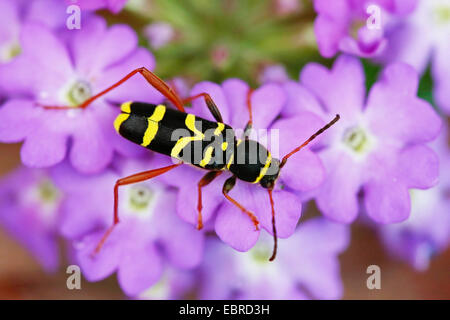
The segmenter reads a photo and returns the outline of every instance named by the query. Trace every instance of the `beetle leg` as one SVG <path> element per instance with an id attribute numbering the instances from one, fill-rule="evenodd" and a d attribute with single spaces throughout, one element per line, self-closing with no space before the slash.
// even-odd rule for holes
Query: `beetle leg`
<path id="1" fill-rule="evenodd" d="M 118 208 L 118 188 L 121 186 L 137 183 L 148 180 L 163 174 L 176 167 L 183 163 L 179 163 L 173 165 L 134 174 L 130 176 L 117 180 L 114 187 L 114 214 L 113 225 L 109 227 L 97 245 L 93 253 L 96 254 L 99 252 L 116 225 L 119 223 Z"/>
<path id="2" fill-rule="evenodd" d="M 224 184 L 222 192 L 227 199 L 242 211 L 249 216 L 249 217 L 253 223 L 257 231 L 258 229 L 259 231 L 259 222 L 256 216 L 251 212 L 246 209 L 239 203 L 227 194 L 232 190 L 232 189 L 235 185 L 236 181 L 236 176 L 233 175 L 233 176 L 227 179 Z"/>
<path id="3" fill-rule="evenodd" d="M 249 89 L 247 96 L 246 102 L 248 111 L 249 113 L 249 121 L 248 121 L 244 130 L 243 139 L 249 140 L 248 139 L 252 129 L 253 122 L 252 115 L 252 111 L 251 98 L 254 90 L 253 89 Z"/>
<path id="4" fill-rule="evenodd" d="M 201 188 L 206 186 L 210 183 L 218 176 L 224 172 L 222 171 L 212 171 L 207 173 L 206 173 L 198 183 L 198 203 L 197 207 L 198 211 L 198 220 L 197 229 L 199 230 L 203 228 L 202 215 L 202 207 L 203 209 L 202 202 L 202 192 Z"/>
<path id="5" fill-rule="evenodd" d="M 207 93 L 201 93 L 196 95 L 182 100 L 183 104 L 186 104 L 197 98 L 202 97 L 203 97 L 208 108 L 211 113 L 216 121 L 219 122 L 223 123 L 223 120 L 219 110 L 217 106 L 214 102 L 210 95 Z"/>

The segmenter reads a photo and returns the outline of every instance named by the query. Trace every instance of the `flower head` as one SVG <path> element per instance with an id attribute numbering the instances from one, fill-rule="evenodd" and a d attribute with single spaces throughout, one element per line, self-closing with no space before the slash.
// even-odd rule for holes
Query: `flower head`
<path id="1" fill-rule="evenodd" d="M 99 18 L 93 18 L 86 22 L 81 30 L 70 30 L 70 37 L 65 38 L 66 32 L 59 36 L 44 26 L 36 24 L 27 24 L 22 27 L 20 41 L 23 53 L 14 68 L 0 74 L 0 85 L 15 79 L 14 83 L 20 83 L 27 97 L 9 99 L 0 109 L 0 115 L 3 119 L 0 125 L 0 142 L 15 142 L 24 141 L 21 151 L 22 163 L 32 167 L 47 167 L 61 162 L 67 155 L 76 169 L 89 173 L 99 172 L 110 163 L 115 151 L 127 155 L 134 155 L 142 151 L 118 136 L 114 130 L 113 122 L 118 110 L 111 104 L 132 100 L 151 101 L 156 102 L 161 100 L 161 95 L 148 85 L 146 81 L 137 77 L 130 80 L 104 98 L 100 98 L 84 109 L 76 108 L 85 100 L 119 80 L 135 68 L 145 66 L 151 69 L 154 65 L 153 56 L 146 50 L 137 48 L 137 35 L 126 25 L 117 25 L 107 28 L 105 21 Z M 46 109 L 42 106 L 64 106 L 70 108 L 60 110 Z"/>
<path id="2" fill-rule="evenodd" d="M 280 250 L 276 261 L 270 262 L 266 260 L 271 251 L 272 244 L 270 237 L 266 235 L 262 236 L 258 243 L 247 253 L 239 253 L 215 240 L 210 240 L 207 244 L 205 261 L 200 268 L 200 298 L 205 299 L 337 299 L 341 297 L 343 292 L 339 271 L 339 263 L 337 256 L 346 249 L 349 243 L 349 231 L 348 227 L 330 222 L 322 218 L 318 218 L 302 223 L 296 232 L 289 239 L 280 241 Z"/>
<path id="3" fill-rule="evenodd" d="M 177 217 L 175 213 L 176 192 L 156 179 L 130 185 L 119 188 L 119 221 L 99 252 L 94 254 L 95 249 L 113 220 L 113 190 L 115 182 L 120 178 L 156 167 L 156 161 L 145 161 L 127 161 L 121 164 L 116 164 L 116 170 L 109 169 L 101 174 L 87 177 L 74 171 L 67 165 L 57 167 L 53 173 L 55 182 L 67 195 L 62 205 L 60 231 L 65 238 L 73 240 L 73 245 L 75 260 L 81 266 L 84 276 L 90 281 L 98 281 L 117 271 L 120 286 L 128 296 L 135 297 L 159 281 L 167 263 L 178 269 L 192 268 L 199 264 L 202 256 L 203 242 L 203 234 Z"/>
<path id="4" fill-rule="evenodd" d="M 57 225 L 59 218 L 59 211 L 63 195 L 61 191 L 54 185 L 48 172 L 44 170 L 29 169 L 24 167 L 21 167 L 0 181 L 0 225 L 4 228 L 30 251 L 43 267 L 46 271 L 56 271 L 59 264 L 59 253 L 57 239 Z"/>
<path id="5" fill-rule="evenodd" d="M 412 188 L 425 189 L 432 187 L 437 183 L 438 171 L 438 160 L 436 154 L 425 144 L 436 138 L 440 131 L 441 121 L 431 105 L 417 97 L 418 75 L 412 68 L 404 64 L 394 64 L 387 67 L 378 81 L 371 89 L 366 100 L 365 93 L 365 80 L 361 63 L 357 59 L 347 56 L 340 56 L 330 71 L 322 66 L 312 63 L 303 68 L 300 77 L 300 84 L 290 82 L 285 86 L 290 94 L 289 107 L 285 109 L 291 113 L 297 110 L 313 110 L 325 120 L 336 113 L 341 115 L 341 121 L 325 134 L 320 149 L 320 156 L 327 170 L 327 177 L 324 182 L 314 193 L 318 206 L 327 217 L 344 222 L 350 222 L 355 219 L 359 210 L 358 195 L 362 195 L 368 215 L 377 222 L 388 223 L 403 221 L 410 215 L 410 198 L 408 190 Z"/>
<path id="6" fill-rule="evenodd" d="M 315 21 L 314 28 L 320 52 L 324 57 L 332 57 L 339 51 L 352 54 L 363 57 L 371 57 L 379 54 L 386 48 L 387 42 L 384 27 L 393 19 L 392 16 L 400 16 L 413 10 L 417 0 L 336 0 L 332 1 L 324 0 L 314 0 L 314 6 L 318 15 Z M 375 13 L 372 8 L 377 11 Z M 371 13 L 373 16 L 371 20 Z"/>

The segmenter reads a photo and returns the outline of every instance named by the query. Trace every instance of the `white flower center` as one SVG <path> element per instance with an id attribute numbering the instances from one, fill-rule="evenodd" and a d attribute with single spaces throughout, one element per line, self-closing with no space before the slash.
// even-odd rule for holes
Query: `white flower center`
<path id="1" fill-rule="evenodd" d="M 348 128 L 344 132 L 342 138 L 342 142 L 346 150 L 350 152 L 353 156 L 360 157 L 365 157 L 373 149 L 374 143 L 374 138 L 370 135 L 369 131 L 361 126 L 356 125 Z"/>
<path id="2" fill-rule="evenodd" d="M 127 191 L 128 197 L 124 205 L 126 206 L 125 210 L 128 214 L 141 219 L 149 219 L 153 214 L 157 200 L 158 195 L 159 191 L 151 189 L 144 184 L 139 185 L 131 186 Z"/>
<path id="3" fill-rule="evenodd" d="M 434 21 L 436 21 L 436 23 L 441 25 L 450 23 L 450 3 L 446 4 L 438 4 L 434 9 Z"/>
<path id="4" fill-rule="evenodd" d="M 80 105 L 81 104 L 92 96 L 92 92 L 90 84 L 88 82 L 81 80 L 75 82 L 69 90 L 67 94 L 67 97 L 71 105 L 76 106 Z"/>
<path id="5" fill-rule="evenodd" d="M 35 185 L 31 186 L 29 190 L 24 192 L 22 200 L 23 200 L 23 204 L 34 208 L 37 207 L 37 211 L 40 215 L 41 218 L 44 223 L 49 226 L 53 225 L 56 220 L 56 218 L 59 206 L 62 199 L 62 193 L 58 190 L 50 179 L 45 177 L 38 181 Z"/>
<path id="6" fill-rule="evenodd" d="M 87 81 L 81 79 L 77 79 L 68 82 L 59 92 L 59 104 L 75 108 L 79 106 L 88 99 L 92 97 L 93 94 L 91 84 Z M 41 96 L 42 100 L 47 98 L 47 94 L 42 91 Z"/>

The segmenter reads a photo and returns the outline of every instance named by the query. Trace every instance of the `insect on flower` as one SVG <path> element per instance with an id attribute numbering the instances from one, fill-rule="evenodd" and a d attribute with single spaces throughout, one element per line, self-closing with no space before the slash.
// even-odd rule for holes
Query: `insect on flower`
<path id="1" fill-rule="evenodd" d="M 277 249 L 277 234 L 275 224 L 275 211 L 272 192 L 279 174 L 289 157 L 298 152 L 311 141 L 339 120 L 339 115 L 326 125 L 320 129 L 302 144 L 283 157 L 281 161 L 272 157 L 271 153 L 259 142 L 249 139 L 249 135 L 252 128 L 252 115 L 250 99 L 252 91 L 250 89 L 247 98 L 247 106 L 249 113 L 249 120 L 245 128 L 243 137 L 237 138 L 234 130 L 223 122 L 222 117 L 218 108 L 208 93 L 202 93 L 182 100 L 166 83 L 144 67 L 131 72 L 122 79 L 81 104 L 80 108 L 86 108 L 92 102 L 120 85 L 136 74 L 141 74 L 150 84 L 164 95 L 177 109 L 172 109 L 162 104 L 158 105 L 138 102 L 126 102 L 121 105 L 121 113 L 117 116 L 114 125 L 118 133 L 127 139 L 151 150 L 178 159 L 179 163 L 160 168 L 138 173 L 118 180 L 114 188 L 114 216 L 113 225 L 108 229 L 96 248 L 94 253 L 98 253 L 119 220 L 118 209 L 118 187 L 140 182 L 159 176 L 185 163 L 208 171 L 198 183 L 198 219 L 197 228 L 202 229 L 202 188 L 208 185 L 217 177 L 225 171 L 230 171 L 233 175 L 225 181 L 222 191 L 224 196 L 251 219 L 256 229 L 259 230 L 259 222 L 256 216 L 231 197 L 229 193 L 235 185 L 237 179 L 254 184 L 258 183 L 264 188 L 268 190 L 272 212 L 272 224 L 274 240 L 274 248 L 270 261 L 275 260 Z M 216 123 L 185 112 L 185 105 L 197 98 L 203 98 Z M 190 150 L 200 150 L 200 157 L 196 157 L 199 153 L 185 152 Z M 176 139 L 172 139 L 177 132 L 185 132 Z M 46 106 L 45 108 L 59 109 L 66 107 Z"/>

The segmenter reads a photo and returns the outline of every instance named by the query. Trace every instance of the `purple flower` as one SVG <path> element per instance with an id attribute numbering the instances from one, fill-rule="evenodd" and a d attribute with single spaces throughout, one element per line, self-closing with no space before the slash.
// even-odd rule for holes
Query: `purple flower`
<path id="1" fill-rule="evenodd" d="M 170 42 L 175 36 L 175 32 L 171 25 L 167 23 L 161 22 L 155 22 L 145 27 L 144 33 L 150 44 L 154 49 L 158 49 L 164 46 Z"/>
<path id="2" fill-rule="evenodd" d="M 16 57 L 20 55 L 22 49 L 20 41 L 20 33 L 23 24 L 32 22 L 41 24 L 56 30 L 60 30 L 64 26 L 67 17 L 66 13 L 66 6 L 59 0 L 37 0 L 33 1 L 13 0 L 4 0 L 0 2 L 0 75 L 15 71 Z M 16 78 L 10 78 L 7 82 L 0 85 L 0 98 L 3 98 L 12 93 L 16 93 L 16 86 L 21 85 L 24 79 Z"/>
<path id="3" fill-rule="evenodd" d="M 307 111 L 297 112 L 294 117 L 288 117 L 275 121 L 282 111 L 286 97 L 280 86 L 273 84 L 267 84 L 254 91 L 252 97 L 253 123 L 253 135 L 260 129 L 278 130 L 280 145 L 276 140 L 275 146 L 281 155 L 287 154 L 304 141 L 325 123 L 316 115 Z M 291 157 L 281 172 L 274 193 L 277 232 L 280 238 L 287 238 L 293 233 L 301 213 L 301 203 L 298 198 L 292 191 L 305 191 L 317 187 L 324 179 L 324 169 L 318 156 L 307 148 Z M 220 176 L 210 184 L 202 189 L 203 207 L 202 214 L 204 223 L 212 222 L 205 228 L 214 228 L 220 238 L 238 251 L 247 251 L 256 243 L 259 234 L 249 217 L 222 196 L 222 189 L 225 179 L 229 177 L 227 173 Z M 210 94 L 221 112 L 224 122 L 235 128 L 239 137 L 248 120 L 247 99 L 249 88 L 247 84 L 237 79 L 229 79 L 221 85 L 209 82 L 198 83 L 192 90 L 191 96 L 205 91 Z M 182 166 L 163 175 L 161 179 L 178 188 L 179 192 L 176 205 L 178 214 L 182 219 L 197 226 L 197 184 L 206 171 L 188 166 Z M 272 234 L 271 207 L 267 191 L 260 186 L 237 180 L 236 186 L 228 194 L 257 216 L 262 228 Z M 203 99 L 196 99 L 189 111 L 206 119 L 212 119 Z M 161 166 L 170 160 L 166 157 L 160 157 Z M 273 157 L 277 156 L 276 148 L 272 148 Z"/>
<path id="4" fill-rule="evenodd" d="M 412 67 L 402 64 L 394 64 L 387 67 L 378 81 L 371 89 L 367 99 L 365 95 L 365 80 L 362 66 L 358 59 L 347 56 L 340 56 L 331 70 L 314 63 L 306 65 L 300 76 L 300 84 L 292 82 L 285 85 L 290 97 L 285 112 L 289 114 L 304 110 L 314 111 L 325 120 L 338 113 L 342 118 L 333 128 L 325 133 L 320 147 L 320 156 L 327 170 L 327 177 L 324 182 L 314 193 L 319 209 L 328 217 L 341 222 L 352 222 L 359 212 L 358 195 L 362 191 L 365 207 L 369 216 L 378 223 L 391 223 L 405 220 L 410 214 L 410 202 L 409 189 L 426 189 L 436 185 L 438 177 L 438 157 L 426 144 L 436 138 L 440 131 L 441 121 L 439 117 L 427 102 L 416 97 L 419 77 Z"/>
<path id="5" fill-rule="evenodd" d="M 274 65 L 270 65 L 264 68 L 261 73 L 259 77 L 259 82 L 263 84 L 271 82 L 278 83 L 283 83 L 289 80 L 289 77 L 286 70 L 284 66 L 280 64 L 276 64 Z"/>
<path id="6" fill-rule="evenodd" d="M 439 156 L 440 164 L 440 176 L 438 185 L 428 190 L 411 190 L 411 214 L 410 218 L 402 223 L 379 227 L 379 231 L 382 240 L 388 250 L 395 256 L 409 262 L 412 266 L 418 270 L 423 270 L 427 269 L 432 257 L 448 248 L 450 243 L 450 152 L 447 143 L 448 133 L 444 131 L 433 145 Z"/>
<path id="7" fill-rule="evenodd" d="M 151 69 L 154 67 L 154 58 L 147 50 L 137 48 L 137 35 L 126 25 L 117 25 L 107 28 L 105 22 L 99 18 L 93 18 L 85 22 L 82 30 L 71 30 L 59 38 L 46 27 L 35 24 L 27 24 L 22 27 L 20 41 L 23 53 L 14 68 L 0 74 L 0 86 L 11 82 L 24 84 L 21 90 L 27 93 L 27 97 L 10 99 L 0 109 L 0 142 L 24 142 L 21 151 L 22 162 L 29 167 L 45 167 L 57 164 L 68 156 L 73 166 L 80 171 L 88 173 L 99 172 L 111 162 L 114 152 L 126 155 L 140 155 L 141 149 L 121 137 L 114 131 L 113 122 L 118 111 L 110 102 L 119 103 L 131 100 L 151 101 L 156 102 L 161 100 L 161 95 L 148 85 L 145 80 L 136 76 L 104 97 L 97 100 L 85 109 L 75 108 L 87 99 L 117 81 L 137 67 L 145 66 Z M 45 109 L 41 106 L 68 106 L 74 108 L 59 110 Z"/>
<path id="8" fill-rule="evenodd" d="M 387 44 L 387 42 L 384 32 L 385 25 L 391 21 L 392 15 L 396 16 L 400 16 L 410 12 L 414 9 L 417 0 L 314 0 L 314 7 L 318 15 L 314 24 L 314 28 L 320 53 L 325 57 L 332 57 L 339 51 L 345 52 L 363 57 L 371 57 L 380 54 L 384 49 Z M 380 10 L 380 17 L 374 16 L 378 20 L 371 26 L 372 20 L 371 15 L 367 12 L 370 5 L 376 5 Z M 355 33 L 356 37 L 351 36 Z"/>
<path id="9" fill-rule="evenodd" d="M 107 9 L 114 13 L 116 13 L 120 12 L 125 5 L 127 1 L 128 0 L 75 0 L 77 1 L 71 0 L 66 0 L 67 5 L 75 4 L 79 6 L 82 10 L 92 10 Z"/>
<path id="10" fill-rule="evenodd" d="M 205 260 L 200 269 L 200 299 L 340 299 L 343 293 L 342 282 L 340 277 L 338 255 L 348 247 L 350 235 L 348 227 L 330 222 L 322 218 L 317 218 L 302 223 L 294 234 L 287 240 L 281 240 L 278 257 L 274 262 L 268 262 L 267 257 L 273 248 L 270 237 L 266 235 L 262 236 L 259 242 L 248 252 L 243 254 L 236 252 L 217 241 L 211 239 L 207 244 Z"/>
<path id="11" fill-rule="evenodd" d="M 16 239 L 30 251 L 43 267 L 46 271 L 55 272 L 59 265 L 59 252 L 57 240 L 57 231 L 56 227 L 59 219 L 59 210 L 62 197 L 62 193 L 55 187 L 46 171 L 22 167 L 0 180 L 0 225 L 4 228 Z"/>
<path id="12" fill-rule="evenodd" d="M 450 114 L 450 92 L 448 89 L 450 86 L 450 61 L 449 57 L 450 53 L 450 2 L 447 0 L 430 0 L 426 1 L 419 1 L 417 6 L 413 13 L 397 21 L 390 29 L 388 33 L 389 45 L 385 53 L 382 58 L 386 62 L 405 62 L 414 66 L 419 73 L 423 73 L 431 59 L 431 69 L 434 80 L 434 97 L 438 105 L 448 114 Z"/>
<path id="13" fill-rule="evenodd" d="M 67 195 L 62 205 L 60 231 L 65 238 L 73 240 L 74 260 L 79 264 L 86 279 L 90 281 L 98 281 L 117 271 L 120 286 L 128 296 L 135 297 L 159 281 L 168 263 L 175 268 L 184 269 L 195 267 L 201 260 L 203 248 L 203 233 L 178 218 L 175 212 L 176 192 L 156 179 L 119 188 L 119 222 L 106 241 L 98 254 L 93 255 L 94 250 L 107 229 L 113 221 L 113 188 L 117 179 L 139 172 L 155 168 L 157 162 L 146 159 L 138 162 L 130 160 L 120 164 L 115 163 L 116 170 L 109 169 L 99 175 L 85 176 L 76 172 L 68 166 L 59 166 L 53 172 L 55 182 Z"/>

